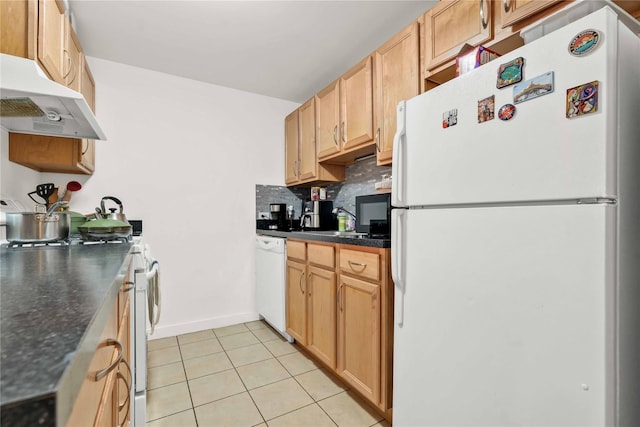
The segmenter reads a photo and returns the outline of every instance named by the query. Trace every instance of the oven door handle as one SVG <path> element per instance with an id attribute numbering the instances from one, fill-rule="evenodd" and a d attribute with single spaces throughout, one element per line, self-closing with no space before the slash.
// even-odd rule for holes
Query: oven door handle
<path id="1" fill-rule="evenodd" d="M 153 334 L 155 327 L 159 322 L 161 309 L 161 299 L 159 281 L 159 263 L 157 260 L 153 260 L 150 265 L 150 270 L 145 274 L 148 281 L 148 297 L 149 319 L 151 329 L 150 334 Z"/>

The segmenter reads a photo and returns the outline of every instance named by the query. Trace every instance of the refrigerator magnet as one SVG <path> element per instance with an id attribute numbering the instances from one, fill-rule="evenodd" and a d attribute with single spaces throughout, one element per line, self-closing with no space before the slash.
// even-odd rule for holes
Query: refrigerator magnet
<path id="1" fill-rule="evenodd" d="M 568 89 L 567 88 L 566 108 L 566 118 L 570 119 L 597 111 L 598 101 L 598 81 L 595 81 Z"/>
<path id="2" fill-rule="evenodd" d="M 443 114 L 442 128 L 447 128 L 453 126 L 457 124 L 457 109 L 451 109 L 453 110 L 445 111 Z"/>
<path id="3" fill-rule="evenodd" d="M 577 34 L 570 42 L 568 46 L 569 53 L 574 56 L 580 57 L 585 55 L 593 51 L 597 47 L 601 37 L 600 33 L 597 31 L 592 29 L 588 29 Z"/>
<path id="4" fill-rule="evenodd" d="M 519 103 L 533 99 L 554 92 L 554 72 L 551 71 L 520 83 L 513 85 L 513 93 L 514 103 Z"/>
<path id="5" fill-rule="evenodd" d="M 478 101 L 478 123 L 485 122 L 494 119 L 495 99 L 495 95 L 486 98 Z"/>
<path id="6" fill-rule="evenodd" d="M 521 81 L 523 76 L 524 57 L 519 57 L 511 61 L 501 65 L 498 70 L 498 74 L 496 86 L 497 88 L 501 88 L 517 83 Z"/>
<path id="7" fill-rule="evenodd" d="M 516 107 L 512 104 L 506 104 L 502 106 L 501 106 L 498 112 L 498 116 L 500 120 L 505 121 L 512 119 L 515 114 L 516 110 Z"/>

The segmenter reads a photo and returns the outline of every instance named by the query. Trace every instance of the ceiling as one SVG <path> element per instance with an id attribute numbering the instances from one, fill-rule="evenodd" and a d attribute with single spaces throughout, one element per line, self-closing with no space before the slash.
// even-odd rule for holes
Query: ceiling
<path id="1" fill-rule="evenodd" d="M 300 103 L 304 102 L 433 6 L 438 0 L 424 1 L 325 1 L 290 0 L 286 1 L 136 0 L 69 0 L 74 25 L 86 55 L 241 90 Z"/>

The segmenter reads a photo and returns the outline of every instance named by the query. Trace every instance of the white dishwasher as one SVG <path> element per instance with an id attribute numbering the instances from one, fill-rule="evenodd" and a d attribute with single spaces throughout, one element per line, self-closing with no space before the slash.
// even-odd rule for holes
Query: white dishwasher
<path id="1" fill-rule="evenodd" d="M 286 331 L 286 239 L 276 237 L 256 235 L 256 300 L 257 310 L 260 316 L 290 342 L 294 340 Z"/>

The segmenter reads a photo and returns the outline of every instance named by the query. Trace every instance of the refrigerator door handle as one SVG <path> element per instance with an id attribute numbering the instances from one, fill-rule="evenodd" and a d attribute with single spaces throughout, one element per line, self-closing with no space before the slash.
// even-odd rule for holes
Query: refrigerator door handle
<path id="1" fill-rule="evenodd" d="M 403 327 L 404 309 L 405 281 L 404 257 L 405 258 L 404 242 L 406 215 L 406 209 L 392 209 L 392 223 L 391 262 L 392 278 L 394 282 L 395 289 L 394 306 L 394 317 L 395 321 L 399 327 Z"/>
<path id="2" fill-rule="evenodd" d="M 406 130 L 405 121 L 406 101 L 400 101 L 397 107 L 397 130 L 394 136 L 392 155 L 393 160 L 392 169 L 392 205 L 398 207 L 406 207 L 404 177 L 405 160 L 404 162 L 404 149 Z"/>

